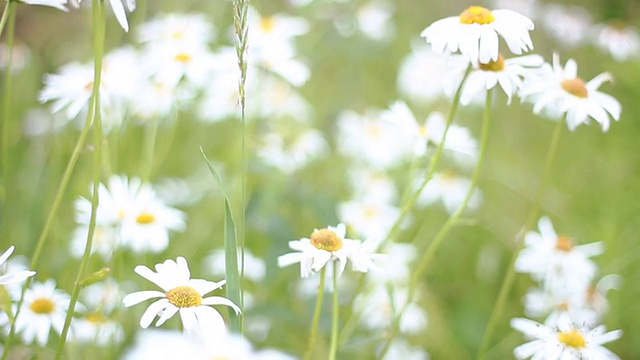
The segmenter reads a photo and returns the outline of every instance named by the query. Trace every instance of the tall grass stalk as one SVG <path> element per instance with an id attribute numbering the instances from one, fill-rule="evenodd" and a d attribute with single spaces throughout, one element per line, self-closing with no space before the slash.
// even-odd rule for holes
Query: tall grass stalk
<path id="1" fill-rule="evenodd" d="M 466 209 L 471 198 L 476 188 L 482 168 L 487 142 L 490 125 L 491 106 L 493 89 L 487 90 L 485 105 L 483 113 L 483 123 L 481 133 L 480 148 L 477 162 L 472 175 L 471 182 L 463 200 L 454 213 L 448 218 L 417 262 L 413 270 L 409 283 L 409 287 L 407 297 L 405 302 L 396 315 L 391 330 L 390 335 L 387 339 L 380 356 L 383 357 L 388 349 L 392 338 L 396 335 L 399 330 L 399 322 L 402 315 L 410 303 L 417 288 L 423 276 L 440 246 L 452 228 L 457 222 Z"/>
<path id="2" fill-rule="evenodd" d="M 87 238 L 83 255 L 76 279 L 67 311 L 65 322 L 63 327 L 58 345 L 55 360 L 61 359 L 70 325 L 73 317 L 74 311 L 82 286 L 81 280 L 85 277 L 88 267 L 96 225 L 96 221 L 99 198 L 99 185 L 100 181 L 102 132 L 100 97 L 100 90 L 102 67 L 102 62 L 104 50 L 106 22 L 104 8 L 104 2 L 101 0 L 93 0 L 92 10 L 93 14 L 94 34 L 94 76 L 92 93 L 91 97 L 93 116 L 94 142 L 94 153 L 93 162 L 91 212 Z"/>
<path id="3" fill-rule="evenodd" d="M 339 308 L 338 295 L 338 262 L 334 260 L 333 265 L 333 275 L 332 318 L 332 323 L 331 340 L 330 347 L 329 360 L 335 360 L 337 355 L 338 339 Z"/>
<path id="4" fill-rule="evenodd" d="M 551 172 L 552 166 L 566 118 L 566 114 L 562 119 L 558 121 L 555 127 L 545 161 L 544 169 L 530 209 L 524 225 L 515 237 L 515 246 L 510 263 L 501 286 L 499 293 L 487 325 L 476 359 L 480 360 L 484 359 L 488 350 L 498 321 L 500 316 L 503 312 L 509 292 L 515 278 L 515 270 L 514 265 L 520 251 L 524 244 L 524 237 L 527 231 L 532 228 L 539 211 L 543 192 Z"/>
<path id="5" fill-rule="evenodd" d="M 12 58 L 15 28 L 15 19 L 17 11 L 17 3 L 14 1 L 7 1 L 0 23 L 0 37 L 8 20 L 8 30 L 6 40 L 7 53 L 6 51 L 7 61 L 4 70 L 4 87 L 2 103 L 3 109 L 1 121 L 1 146 L 0 150 L 2 153 L 0 157 L 1 166 L 0 175 L 0 203 L 7 212 L 4 205 L 8 182 L 9 169 L 9 136 L 11 121 L 11 98 L 12 76 L 11 72 Z M 7 229 L 8 223 L 7 218 L 2 218 L 0 221 L 1 234 L 4 239 L 9 237 Z"/>

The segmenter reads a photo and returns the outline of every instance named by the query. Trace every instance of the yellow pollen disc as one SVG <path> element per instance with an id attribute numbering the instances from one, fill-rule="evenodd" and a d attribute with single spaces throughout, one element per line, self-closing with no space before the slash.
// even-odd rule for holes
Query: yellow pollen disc
<path id="1" fill-rule="evenodd" d="M 498 59 L 495 61 L 491 60 L 487 63 L 479 63 L 479 67 L 481 70 L 488 71 L 492 71 L 496 72 L 504 70 L 505 67 L 504 62 L 504 57 L 500 54 L 498 54 Z"/>
<path id="2" fill-rule="evenodd" d="M 266 32 L 273 30 L 275 23 L 273 17 L 265 17 L 261 19 L 260 23 L 260 27 Z"/>
<path id="3" fill-rule="evenodd" d="M 107 317 L 102 314 L 98 312 L 92 312 L 94 313 L 90 313 L 85 316 L 85 319 L 94 324 L 106 323 L 108 319 Z"/>
<path id="4" fill-rule="evenodd" d="M 559 332 L 557 336 L 559 341 L 569 346 L 574 347 L 585 347 L 586 342 L 583 335 L 578 329 L 572 329 L 568 331 Z"/>
<path id="5" fill-rule="evenodd" d="M 378 209 L 374 206 L 366 206 L 364 210 L 364 216 L 369 219 L 374 218 L 378 213 Z"/>
<path id="6" fill-rule="evenodd" d="M 179 39 L 183 38 L 184 35 L 182 31 L 181 30 L 177 30 L 172 33 L 171 36 L 174 39 Z"/>
<path id="7" fill-rule="evenodd" d="M 426 138 L 428 134 L 428 130 L 426 126 L 427 125 L 421 125 L 423 126 L 419 126 L 418 132 L 421 137 Z"/>
<path id="8" fill-rule="evenodd" d="M 574 245 L 571 239 L 567 236 L 558 236 L 556 244 L 556 249 L 564 251 L 570 251 L 573 249 Z"/>
<path id="9" fill-rule="evenodd" d="M 569 303 L 567 301 L 563 301 L 556 305 L 556 308 L 559 310 L 564 311 L 568 311 L 569 309 Z"/>
<path id="10" fill-rule="evenodd" d="M 153 214 L 144 212 L 140 214 L 139 214 L 136 219 L 136 222 L 140 224 L 147 224 L 152 223 L 155 221 L 155 217 Z"/>
<path id="11" fill-rule="evenodd" d="M 93 90 L 93 84 L 95 84 L 91 81 L 92 82 L 87 83 L 84 87 L 85 90 L 89 91 Z"/>
<path id="12" fill-rule="evenodd" d="M 584 81 L 580 78 L 574 78 L 572 79 L 566 79 L 561 82 L 561 86 L 564 90 L 573 95 L 582 98 L 588 97 L 588 90 Z"/>
<path id="13" fill-rule="evenodd" d="M 202 301 L 202 296 L 193 288 L 189 286 L 179 286 L 166 292 L 166 297 L 171 303 L 177 307 L 182 308 L 195 306 L 199 306 Z"/>
<path id="14" fill-rule="evenodd" d="M 43 298 L 38 298 L 33 301 L 30 305 L 30 309 L 35 313 L 40 314 L 48 314 L 52 313 L 55 309 L 56 306 L 54 302 L 49 298 L 41 297 Z"/>
<path id="15" fill-rule="evenodd" d="M 325 228 L 326 229 L 315 230 L 312 234 L 309 242 L 317 248 L 328 251 L 334 251 L 339 250 L 342 246 L 342 239 L 334 232 L 330 230 Z"/>
<path id="16" fill-rule="evenodd" d="M 174 59 L 179 62 L 185 63 L 189 62 L 192 58 L 190 54 L 184 53 L 180 53 L 175 55 Z"/>
<path id="17" fill-rule="evenodd" d="M 492 23 L 495 19 L 491 11 L 486 8 L 479 6 L 471 6 L 459 15 L 460 23 L 465 24 L 471 24 L 475 23 L 480 24 L 485 24 Z"/>

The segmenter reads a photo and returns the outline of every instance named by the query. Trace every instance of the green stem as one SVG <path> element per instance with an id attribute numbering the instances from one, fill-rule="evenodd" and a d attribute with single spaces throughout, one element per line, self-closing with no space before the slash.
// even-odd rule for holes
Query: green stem
<path id="1" fill-rule="evenodd" d="M 158 119 L 154 117 L 149 121 L 153 122 L 146 128 L 143 155 L 141 159 L 141 163 L 142 173 L 141 177 L 143 182 L 148 182 L 151 178 L 153 173 L 155 148 L 159 124 Z"/>
<path id="2" fill-rule="evenodd" d="M 419 259 L 410 279 L 407 300 L 396 315 L 391 330 L 391 334 L 387 339 L 379 357 L 383 357 L 388 349 L 391 341 L 398 331 L 398 322 L 407 307 L 411 302 L 415 291 L 428 266 L 431 262 L 435 254 L 451 229 L 456 223 L 465 210 L 476 188 L 480 175 L 485 154 L 490 124 L 490 115 L 492 95 L 492 89 L 487 91 L 484 111 L 483 114 L 483 123 L 481 133 L 479 156 L 474 171 L 472 175 L 471 182 L 463 200 L 456 210 L 447 220 L 437 233 L 433 240 Z"/>
<path id="3" fill-rule="evenodd" d="M 320 282 L 318 288 L 318 293 L 311 327 L 308 345 L 307 350 L 304 357 L 305 360 L 311 360 L 316 339 L 321 311 L 325 285 L 325 267 L 322 267 L 320 274 Z"/>
<path id="4" fill-rule="evenodd" d="M 507 298 L 515 277 L 515 270 L 514 265 L 520 251 L 524 245 L 523 241 L 525 233 L 534 225 L 535 220 L 538 215 L 543 192 L 551 172 L 552 165 L 557 149 L 566 117 L 566 115 L 556 124 L 550 145 L 546 156 L 544 168 L 540 182 L 536 191 L 534 199 L 524 225 L 515 237 L 516 243 L 508 269 L 500 289 L 499 294 L 488 322 L 487 327 L 477 354 L 476 360 L 485 359 L 496 326 L 500 316 L 503 312 Z"/>
<path id="5" fill-rule="evenodd" d="M 105 36 L 106 21 L 104 11 L 104 2 L 101 0 L 93 0 L 93 7 L 94 39 L 94 74 L 93 89 L 91 100 L 93 114 L 94 142 L 93 175 L 93 191 L 91 205 L 91 212 L 88 233 L 83 256 L 74 286 L 67 312 L 65 321 L 59 341 L 55 359 L 57 360 L 61 359 L 70 325 L 73 317 L 74 311 L 80 292 L 82 286 L 80 280 L 83 279 L 87 271 L 96 225 L 96 219 L 99 200 L 99 185 L 100 181 L 102 132 L 100 98 L 100 89 Z"/>
<path id="6" fill-rule="evenodd" d="M 9 12 L 9 10 L 11 6 L 15 6 L 15 1 L 7 1 L 3 12 L 2 18 L 0 18 L 0 39 L 2 35 L 2 34 L 8 18 Z"/>
<path id="7" fill-rule="evenodd" d="M 9 25 L 6 41 L 7 47 L 7 62 L 4 71 L 5 75 L 4 84 L 4 88 L 2 125 L 1 149 L 2 153 L 0 157 L 1 164 L 0 183 L 1 188 L 0 195 L 0 203 L 4 205 L 6 194 L 6 188 L 8 188 L 9 163 L 9 142 L 10 136 L 9 136 L 11 121 L 11 97 L 12 77 L 11 70 L 14 41 L 15 27 L 15 19 L 17 11 L 17 4 L 13 1 L 8 1 L 0 23 L 0 36 L 7 20 Z M 3 238 L 10 238 L 7 231 L 8 220 L 5 216 L 0 225 L 2 229 Z"/>
<path id="8" fill-rule="evenodd" d="M 338 268 L 337 261 L 333 261 L 333 299 L 332 303 L 333 307 L 332 312 L 332 323 L 331 342 L 330 349 L 329 360 L 335 360 L 337 352 L 338 338 L 339 307 L 338 298 L 338 286 L 337 282 L 338 274 Z"/>
<path id="9" fill-rule="evenodd" d="M 472 65 L 469 64 L 459 85 L 455 93 L 449 113 L 446 120 L 445 129 L 441 140 L 436 149 L 436 152 L 430 162 L 423 180 L 418 188 L 403 206 L 397 220 L 392 227 L 386 239 L 386 241 L 392 240 L 395 236 L 406 215 L 412 210 L 415 203 L 419 197 L 423 189 L 433 176 L 442 155 L 448 131 L 453 121 L 460 99 L 463 87 L 472 69 Z"/>

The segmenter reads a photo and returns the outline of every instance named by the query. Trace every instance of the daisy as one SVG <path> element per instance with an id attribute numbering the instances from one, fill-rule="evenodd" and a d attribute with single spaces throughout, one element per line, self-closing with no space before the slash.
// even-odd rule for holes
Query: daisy
<path id="1" fill-rule="evenodd" d="M 526 359 L 530 357 L 534 359 L 558 360 L 563 359 L 602 359 L 619 360 L 619 357 L 601 345 L 622 337 L 622 330 L 611 331 L 606 333 L 603 325 L 595 328 L 578 327 L 571 323 L 568 317 L 564 317 L 558 321 L 557 326 L 551 327 L 543 325 L 531 320 L 522 318 L 515 318 L 511 320 L 511 326 L 533 340 L 514 349 L 514 355 L 519 359 Z"/>
<path id="2" fill-rule="evenodd" d="M 27 289 L 24 295 L 24 301 L 20 313 L 16 320 L 15 328 L 17 333 L 22 333 L 22 337 L 25 343 L 31 343 L 35 340 L 40 346 L 45 346 L 48 342 L 50 330 L 52 329 L 59 334 L 61 333 L 70 299 L 70 296 L 62 290 L 56 289 L 56 282 L 52 278 L 43 283 L 35 282 Z"/>
<path id="3" fill-rule="evenodd" d="M 382 360 L 394 360 L 398 359 L 409 360 L 426 360 L 430 359 L 428 353 L 418 346 L 413 346 L 403 339 L 399 338 L 394 338 L 390 343 L 389 347 L 387 351 Z"/>
<path id="4" fill-rule="evenodd" d="M 118 22 L 123 29 L 128 33 L 129 27 L 125 11 L 124 3 L 126 4 L 127 8 L 130 12 L 135 10 L 136 4 L 136 0 L 109 0 L 109 2 Z M 73 0 L 77 2 L 76 6 L 80 4 L 83 0 Z"/>
<path id="5" fill-rule="evenodd" d="M 520 252 L 514 266 L 516 271 L 530 274 L 535 280 L 542 281 L 545 289 L 560 289 L 582 291 L 591 283 L 596 271 L 596 265 L 588 258 L 603 253 L 603 244 L 599 242 L 577 246 L 569 236 L 557 235 L 549 218 L 544 217 L 539 220 L 539 232 L 530 232 L 525 235 L 525 246 Z"/>
<path id="6" fill-rule="evenodd" d="M 152 323 L 156 316 L 160 316 L 155 326 L 160 326 L 179 311 L 186 334 L 220 334 L 226 331 L 223 318 L 217 311 L 208 305 L 225 305 L 234 309 L 237 315 L 240 311 L 239 307 L 231 301 L 223 297 L 216 296 L 204 297 L 208 293 L 223 286 L 227 281 L 214 282 L 198 279 L 190 279 L 190 272 L 186 259 L 179 256 L 176 261 L 169 259 L 155 266 L 156 272 L 143 265 L 137 266 L 134 271 L 160 287 L 164 291 L 141 291 L 128 294 L 122 301 L 126 308 L 152 298 L 161 298 L 149 306 L 141 318 L 140 326 L 145 329 Z"/>
<path id="7" fill-rule="evenodd" d="M 528 32 L 534 29 L 534 24 L 530 19 L 514 11 L 508 10 L 491 10 L 478 6 L 471 6 L 458 16 L 450 17 L 436 21 L 420 33 L 425 38 L 427 43 L 431 44 L 434 51 L 440 53 L 454 53 L 459 50 L 472 63 L 480 62 L 485 63 L 498 60 L 498 35 L 502 36 L 510 50 L 517 55 L 534 48 Z"/>
<path id="8" fill-rule="evenodd" d="M 20 282 L 36 274 L 36 271 L 31 271 L 25 270 L 23 271 L 19 271 L 17 272 L 0 275 L 0 286 L 4 285 L 13 284 Z M 12 244 L 0 257 L 0 266 L 4 265 L 8 259 L 15 249 L 15 248 Z"/>
<path id="9" fill-rule="evenodd" d="M 427 313 L 411 299 L 407 305 L 408 296 L 408 292 L 407 288 L 392 285 L 378 284 L 371 289 L 358 295 L 354 301 L 354 309 L 359 312 L 362 325 L 368 329 L 383 331 L 389 328 L 395 320 L 396 316 L 400 315 L 399 324 L 399 329 L 402 334 L 416 334 L 427 328 Z M 397 314 L 404 305 L 407 304 L 402 314 Z"/>
<path id="10" fill-rule="evenodd" d="M 568 6 L 560 4 L 550 4 L 541 7 L 542 11 L 540 18 L 542 19 L 543 27 L 557 41 L 564 46 L 575 47 L 580 45 L 587 40 L 587 36 L 593 27 L 591 16 L 588 10 L 584 7 L 572 5 Z"/>
<path id="11" fill-rule="evenodd" d="M 340 218 L 358 234 L 368 239 L 383 240 L 398 219 L 400 214 L 400 209 L 386 201 L 373 196 L 360 199 L 343 202 L 338 205 L 338 213 Z"/>
<path id="12" fill-rule="evenodd" d="M 629 59 L 640 57 L 640 36 L 636 28 L 619 20 L 610 23 L 597 26 L 595 43 L 597 47 L 611 54 L 614 59 L 619 62 L 623 62 Z"/>
<path id="13" fill-rule="evenodd" d="M 417 45 L 412 46 L 413 50 L 401 61 L 397 77 L 397 87 L 403 97 L 421 103 L 435 101 L 443 95 L 444 89 L 443 85 L 448 77 L 449 63 L 449 56 L 434 52 L 428 45 L 421 43 Z"/>
<path id="14" fill-rule="evenodd" d="M 443 172 L 434 174 L 433 178 L 429 180 L 420 194 L 418 200 L 418 204 L 423 205 L 428 205 L 434 203 L 439 200 L 444 204 L 446 210 L 451 214 L 457 210 L 462 203 L 471 184 L 471 180 L 457 175 L 450 171 Z M 481 191 L 475 188 L 467 207 L 469 209 L 475 209 L 481 204 L 482 196 Z"/>
<path id="15" fill-rule="evenodd" d="M 542 67 L 543 73 L 542 78 L 531 78 L 528 84 L 523 84 L 521 96 L 534 103 L 533 111 L 537 114 L 544 110 L 555 116 L 566 113 L 566 119 L 569 129 L 573 131 L 582 123 L 588 123 L 591 117 L 601 125 L 602 131 L 606 132 L 609 128 L 610 123 L 609 116 L 617 121 L 620 117 L 621 109 L 620 103 L 614 98 L 597 90 L 603 82 L 613 80 L 608 72 L 601 73 L 587 83 L 577 76 L 577 65 L 574 59 L 569 59 L 562 68 L 558 55 L 554 52 L 553 61 L 553 66 L 546 64 Z"/>
<path id="16" fill-rule="evenodd" d="M 354 264 L 354 271 L 367 272 L 377 254 L 373 254 L 369 246 L 361 244 L 360 241 L 346 238 L 346 226 L 341 223 L 335 227 L 329 226 L 326 228 L 314 230 L 310 238 L 303 238 L 299 240 L 289 241 L 289 247 L 297 252 L 285 254 L 278 257 L 278 266 L 283 267 L 296 263 L 300 263 L 300 272 L 302 278 L 306 278 L 314 271 L 320 271 L 327 263 L 338 260 L 338 276 L 340 276 L 344 270 L 349 258 Z"/>
<path id="17" fill-rule="evenodd" d="M 510 104 L 512 97 L 522 86 L 523 82 L 522 78 L 526 76 L 539 67 L 543 65 L 544 59 L 538 55 L 529 55 L 506 59 L 500 53 L 497 60 L 486 63 L 479 62 L 470 73 L 463 87 L 460 99 L 461 105 L 467 105 L 480 94 L 499 85 L 508 97 L 508 104 Z M 462 68 L 452 76 L 452 81 L 448 82 L 451 86 L 448 86 L 444 89 L 449 97 L 453 97 L 456 89 L 463 77 L 466 69 Z"/>
<path id="18" fill-rule="evenodd" d="M 313 129 L 306 129 L 299 131 L 294 131 L 296 134 L 286 135 L 281 131 L 270 132 L 263 137 L 264 143 L 257 151 L 257 156 L 266 163 L 276 168 L 286 174 L 290 174 L 305 166 L 309 162 L 315 158 L 321 157 L 328 152 L 328 145 L 321 132 Z"/>

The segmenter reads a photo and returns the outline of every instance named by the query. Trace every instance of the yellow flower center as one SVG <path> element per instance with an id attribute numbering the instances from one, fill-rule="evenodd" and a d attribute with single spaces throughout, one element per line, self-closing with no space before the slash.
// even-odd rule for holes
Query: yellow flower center
<path id="1" fill-rule="evenodd" d="M 342 246 L 342 239 L 334 232 L 330 230 L 325 228 L 326 229 L 315 230 L 312 234 L 309 242 L 317 248 L 328 251 L 334 251 L 339 250 Z"/>
<path id="2" fill-rule="evenodd" d="M 574 245 L 571 239 L 567 236 L 562 235 L 564 236 L 558 236 L 556 243 L 556 249 L 564 251 L 571 251 L 573 249 Z"/>
<path id="3" fill-rule="evenodd" d="M 572 329 L 568 331 L 559 332 L 557 336 L 559 341 L 569 346 L 574 347 L 585 347 L 586 342 L 584 337 L 580 331 L 576 329 Z"/>
<path id="4" fill-rule="evenodd" d="M 189 286 L 179 286 L 166 292 L 166 296 L 169 301 L 174 305 L 180 308 L 190 307 L 195 306 L 199 306 L 202 302 L 202 296 L 193 288 Z"/>
<path id="5" fill-rule="evenodd" d="M 97 324 L 106 323 L 108 319 L 106 316 L 99 312 L 93 312 L 86 315 L 85 314 L 85 319 L 90 322 L 94 324 Z"/>
<path id="6" fill-rule="evenodd" d="M 372 205 L 367 205 L 364 209 L 364 211 L 363 212 L 365 217 L 369 219 L 375 218 L 378 214 L 378 208 Z"/>
<path id="7" fill-rule="evenodd" d="M 428 130 L 426 126 L 427 125 L 420 125 L 418 129 L 419 135 L 424 138 L 426 138 L 428 134 Z"/>
<path id="8" fill-rule="evenodd" d="M 178 62 L 185 63 L 189 62 L 192 58 L 190 54 L 184 53 L 179 53 L 175 55 L 174 59 Z"/>
<path id="9" fill-rule="evenodd" d="M 465 24 L 471 24 L 475 23 L 480 24 L 485 24 L 492 23 L 495 19 L 491 11 L 486 8 L 479 6 L 471 6 L 459 15 L 460 23 Z"/>
<path id="10" fill-rule="evenodd" d="M 43 297 L 41 298 L 37 298 L 30 304 L 30 308 L 34 313 L 41 314 L 48 314 L 52 313 L 55 309 L 56 305 L 50 298 Z"/>
<path id="11" fill-rule="evenodd" d="M 584 81 L 580 78 L 574 78 L 572 79 L 566 79 L 561 82 L 561 86 L 564 90 L 573 95 L 582 98 L 588 97 L 588 90 Z"/>
<path id="12" fill-rule="evenodd" d="M 152 223 L 155 221 L 155 217 L 153 214 L 145 212 L 144 212 L 140 214 L 139 214 L 136 219 L 136 222 L 140 224 L 147 224 Z"/>
<path id="13" fill-rule="evenodd" d="M 504 62 L 504 58 L 502 54 L 498 54 L 498 59 L 495 61 L 491 60 L 487 63 L 479 63 L 479 68 L 484 71 L 491 71 L 498 72 L 504 70 L 505 67 Z"/>
<path id="14" fill-rule="evenodd" d="M 176 39 L 182 39 L 184 36 L 184 34 L 182 30 L 176 30 L 171 34 L 171 38 Z"/>
<path id="15" fill-rule="evenodd" d="M 261 19 L 260 24 L 260 26 L 264 32 L 269 32 L 274 29 L 275 22 L 273 18 L 273 17 L 268 16 L 270 17 L 265 17 Z"/>

